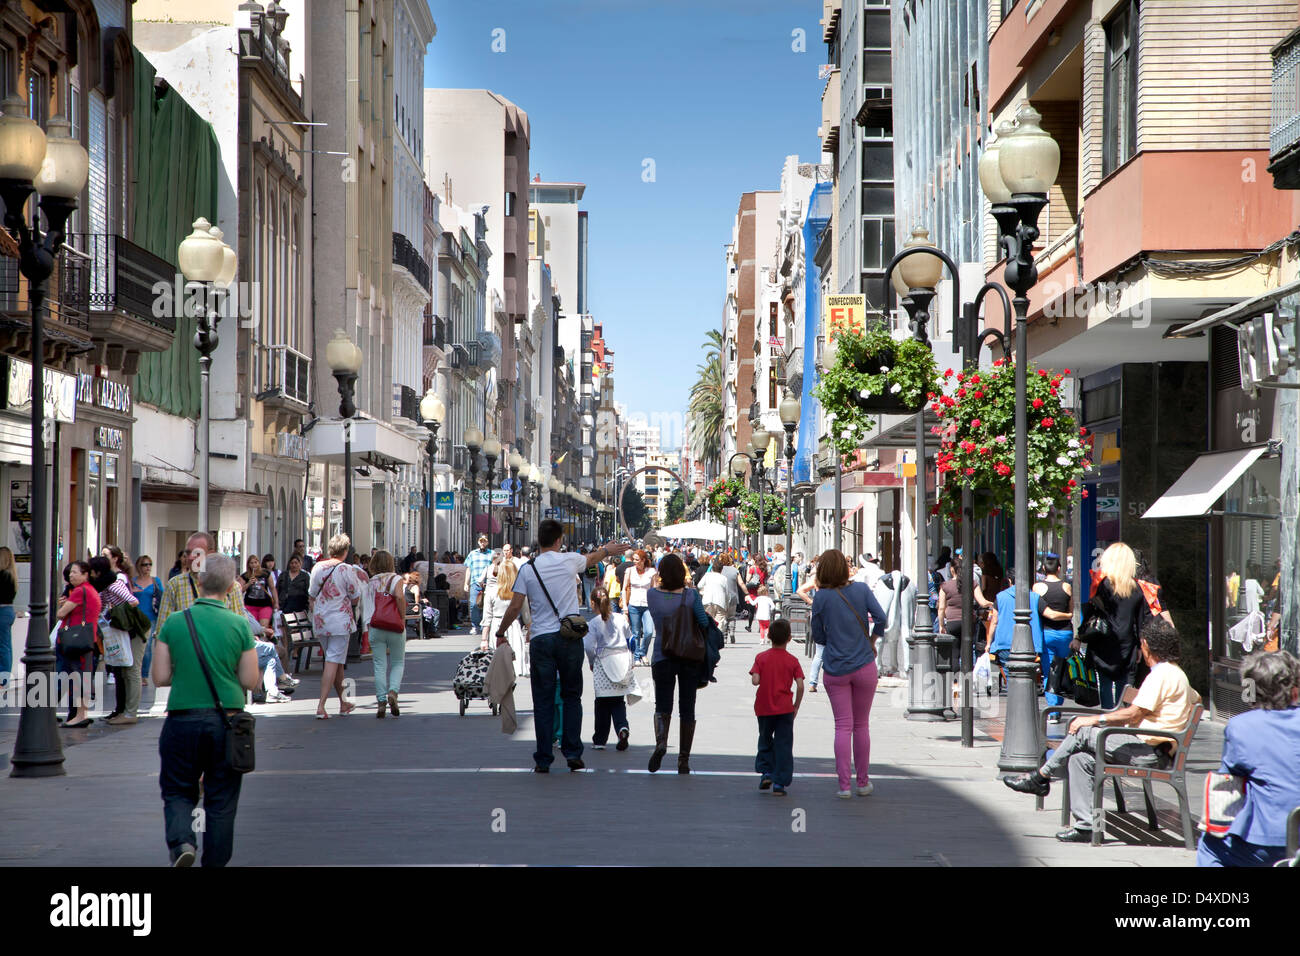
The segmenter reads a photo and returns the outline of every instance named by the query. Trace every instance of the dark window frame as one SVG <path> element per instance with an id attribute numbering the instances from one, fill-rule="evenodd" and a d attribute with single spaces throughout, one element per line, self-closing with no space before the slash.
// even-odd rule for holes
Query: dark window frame
<path id="1" fill-rule="evenodd" d="M 1011 12 L 1012 12 L 1018 1 L 1019 0 L 1001 0 L 1001 16 L 1004 21 Z"/>
<path id="2" fill-rule="evenodd" d="M 1103 112 L 1103 139 L 1102 173 L 1105 178 L 1124 165 L 1136 155 L 1137 80 L 1140 55 L 1140 0 L 1128 0 L 1104 23 L 1105 37 Z M 1121 65 L 1116 62 L 1117 35 L 1122 31 L 1124 35 Z M 1124 110 L 1120 106 L 1120 92 L 1124 94 Z M 1120 70 L 1123 74 L 1119 83 L 1115 80 Z M 1119 136 L 1123 124 L 1124 143 Z"/>

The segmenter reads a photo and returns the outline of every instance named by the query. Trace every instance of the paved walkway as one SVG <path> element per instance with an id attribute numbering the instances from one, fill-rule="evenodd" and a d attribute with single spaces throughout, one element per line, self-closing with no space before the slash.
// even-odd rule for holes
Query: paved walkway
<path id="1" fill-rule="evenodd" d="M 464 632 L 409 645 L 400 719 L 375 720 L 369 663 L 349 666 L 362 706 L 347 719 L 313 720 L 320 666 L 305 675 L 295 703 L 258 706 L 258 771 L 246 778 L 240 803 L 234 865 L 512 864 L 585 865 L 1061 865 L 1148 866 L 1190 865 L 1194 857 L 1170 829 L 1153 836 L 1111 814 L 1111 838 L 1101 848 L 1057 843 L 1060 787 L 1049 798 L 1050 811 L 1034 812 L 1033 798 L 1008 791 L 995 775 L 999 743 L 981 730 L 973 750 L 962 749 L 958 723 L 919 724 L 903 720 L 903 689 L 882 688 L 872 714 L 874 796 L 844 801 L 835 797 L 831 711 L 824 692 L 808 696 L 796 726 L 796 779 L 785 799 L 758 792 L 752 766 L 756 730 L 748 672 L 758 640 L 741 629 L 739 644 L 726 648 L 716 684 L 700 693 L 692 776 L 675 774 L 676 727 L 664 771 L 652 776 L 644 769 L 652 743 L 650 701 L 631 707 L 632 745 L 628 752 L 586 750 L 587 771 L 532 774 L 531 703 L 526 681 L 516 694 L 521 728 L 507 738 L 483 700 L 461 718 L 450 685 L 457 661 L 478 642 Z M 150 717 L 134 727 L 65 731 L 67 777 L 37 780 L 0 777 L 0 864 L 159 865 L 165 861 L 156 748 L 163 708 L 158 700 Z M 1205 724 L 1191 754 L 1201 772 L 1216 767 L 1222 733 Z M 14 711 L 0 711 L 0 753 L 10 754 L 17 725 Z M 584 741 L 592 734 L 589 679 L 584 708 Z"/>

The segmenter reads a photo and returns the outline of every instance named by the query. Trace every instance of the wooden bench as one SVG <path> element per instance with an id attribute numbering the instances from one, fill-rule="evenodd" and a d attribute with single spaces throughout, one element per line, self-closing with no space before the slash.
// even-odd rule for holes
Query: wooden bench
<path id="1" fill-rule="evenodd" d="M 1040 750 L 1046 751 L 1047 745 L 1064 739 L 1065 734 L 1051 735 L 1047 734 L 1047 726 L 1052 722 L 1051 715 L 1055 714 L 1059 720 L 1066 716 L 1090 716 L 1113 713 L 1130 705 L 1136 697 L 1139 688 L 1133 686 L 1129 686 L 1124 689 L 1119 703 L 1110 710 L 1064 705 L 1050 705 L 1040 712 Z M 1112 781 L 1118 812 L 1123 813 L 1127 812 L 1122 790 L 1118 778 Z M 1067 786 L 1067 797 L 1062 816 L 1062 824 L 1069 824 L 1068 790 Z M 1036 796 L 1036 810 L 1044 809 L 1044 797 Z M 1148 809 L 1150 809 L 1150 797 L 1147 793 Z"/>
<path id="2" fill-rule="evenodd" d="M 1126 812 L 1120 781 L 1124 777 L 1141 781 L 1149 829 L 1154 832 L 1160 829 L 1151 789 L 1152 781 L 1167 783 L 1174 789 L 1178 799 L 1185 848 L 1195 850 L 1196 836 L 1191 816 L 1186 778 L 1186 763 L 1190 746 L 1204 712 L 1203 705 L 1197 704 L 1188 723 L 1180 732 L 1118 726 L 1100 728 L 1096 736 L 1095 749 L 1096 766 L 1093 781 L 1093 807 L 1103 807 L 1103 790 L 1106 780 L 1110 778 L 1115 793 L 1118 812 Z M 1105 754 L 1105 741 L 1111 736 L 1138 733 L 1145 737 L 1163 737 L 1177 745 L 1171 766 L 1163 767 L 1108 763 Z M 1109 712 L 1083 708 L 1049 707 L 1043 711 L 1044 739 L 1047 716 L 1050 712 L 1092 715 Z M 1068 763 L 1065 770 L 1061 816 L 1062 825 L 1069 825 L 1070 819 Z M 1137 688 L 1127 687 L 1119 705 L 1109 713 L 1130 705 L 1137 694 Z M 1103 831 L 1095 826 L 1092 831 L 1092 845 L 1099 845 Z M 1043 801 L 1040 796 L 1037 800 L 1038 809 L 1042 809 Z"/>
<path id="3" fill-rule="evenodd" d="M 288 656 L 294 661 L 294 673 L 310 668 L 311 654 L 312 649 L 321 647 L 320 642 L 316 639 L 311 625 L 309 612 L 282 612 L 283 622 L 283 632 L 288 651 Z M 306 658 L 306 667 L 302 666 L 304 654 Z"/>

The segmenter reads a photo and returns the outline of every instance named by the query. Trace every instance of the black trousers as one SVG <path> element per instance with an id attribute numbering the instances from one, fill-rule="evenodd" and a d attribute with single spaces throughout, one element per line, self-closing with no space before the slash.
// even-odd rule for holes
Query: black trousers
<path id="1" fill-rule="evenodd" d="M 668 657 L 651 665 L 655 689 L 655 713 L 660 714 L 672 714 L 674 683 L 678 691 L 679 718 L 683 721 L 694 721 L 696 695 L 701 683 L 707 680 L 703 663 Z"/>
<path id="2" fill-rule="evenodd" d="M 226 761 L 226 724 L 215 710 L 168 715 L 159 736 L 160 769 L 159 780 L 164 809 L 166 843 L 173 854 L 185 843 L 197 845 L 196 830 L 203 834 L 201 866 L 222 867 L 228 863 L 233 852 L 234 825 L 243 775 L 232 771 Z M 203 784 L 203 812 L 196 815 L 200 778 Z"/>
<path id="3" fill-rule="evenodd" d="M 624 696 L 616 697 L 595 697 L 593 744 L 602 745 L 607 743 L 612 725 L 615 733 L 628 729 L 626 704 Z"/>

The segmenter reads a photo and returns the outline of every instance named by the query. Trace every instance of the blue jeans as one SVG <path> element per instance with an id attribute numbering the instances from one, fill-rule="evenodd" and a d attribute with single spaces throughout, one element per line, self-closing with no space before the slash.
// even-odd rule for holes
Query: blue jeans
<path id="1" fill-rule="evenodd" d="M 155 637 L 153 632 L 151 632 L 146 643 L 142 664 L 142 678 L 146 680 L 149 676 Z"/>
<path id="2" fill-rule="evenodd" d="M 636 658 L 642 658 L 647 657 L 649 636 L 645 632 L 645 622 L 648 618 L 648 607 L 631 606 L 627 611 L 630 629 L 633 641 L 632 649 Z"/>
<path id="3" fill-rule="evenodd" d="M 529 643 L 532 699 L 534 708 L 534 725 L 537 748 L 533 758 L 539 767 L 549 767 L 553 760 L 553 737 L 556 720 L 555 700 L 557 683 L 562 704 L 561 750 L 566 759 L 579 759 L 584 751 L 581 739 L 583 675 L 582 666 L 586 658 L 582 640 L 568 640 L 553 632 L 532 637 Z"/>
<path id="4" fill-rule="evenodd" d="M 400 686 L 404 671 L 404 661 L 407 637 L 405 633 L 397 633 L 371 627 L 369 633 L 371 646 L 376 698 L 380 701 L 386 701 L 389 691 L 400 693 Z"/>
<path id="5" fill-rule="evenodd" d="M 792 712 L 778 715 L 758 716 L 759 734 L 758 748 L 755 760 L 755 771 L 772 779 L 776 786 L 784 788 L 789 786 L 792 781 L 794 764 L 793 751 L 793 729 L 795 716 Z"/>
<path id="6" fill-rule="evenodd" d="M 1105 710 L 1113 709 L 1121 699 L 1127 684 L 1125 680 L 1113 680 L 1098 670 L 1100 701 L 1100 707 Z"/>
<path id="7" fill-rule="evenodd" d="M 1285 846 L 1267 846 L 1250 843 L 1230 834 L 1221 838 L 1203 833 L 1198 845 L 1196 863 L 1197 867 L 1271 867 L 1278 861 L 1286 857 Z"/>
<path id="8" fill-rule="evenodd" d="M 12 649 L 12 626 L 15 619 L 15 609 L 13 605 L 2 605 L 0 609 L 0 687 L 8 683 L 12 669 L 13 658 Z"/>
<path id="9" fill-rule="evenodd" d="M 1047 682 L 1050 676 L 1053 663 L 1057 658 L 1066 658 L 1071 654 L 1069 646 L 1073 638 L 1073 630 L 1053 630 L 1043 629 L 1043 648 L 1040 665 L 1045 693 L 1046 701 L 1049 706 L 1060 705 L 1064 702 L 1064 698 L 1056 694 L 1046 692 Z"/>
<path id="10" fill-rule="evenodd" d="M 159 780 L 164 809 L 166 844 L 173 854 L 184 844 L 197 845 L 194 824 L 200 782 L 202 778 L 204 819 L 201 865 L 205 867 L 225 867 L 233 852 L 234 824 L 243 775 L 231 771 L 226 760 L 226 725 L 215 711 L 168 714 L 159 737 L 160 770 Z"/>
<path id="11" fill-rule="evenodd" d="M 478 584 L 471 584 L 469 593 L 470 613 L 470 620 L 472 628 L 476 630 L 480 627 L 482 619 L 483 609 L 477 604 L 477 598 L 483 588 Z"/>
<path id="12" fill-rule="evenodd" d="M 810 686 L 818 686 L 823 664 L 823 657 L 825 648 L 825 644 L 817 644 L 814 657 L 809 672 L 808 682 Z"/>

